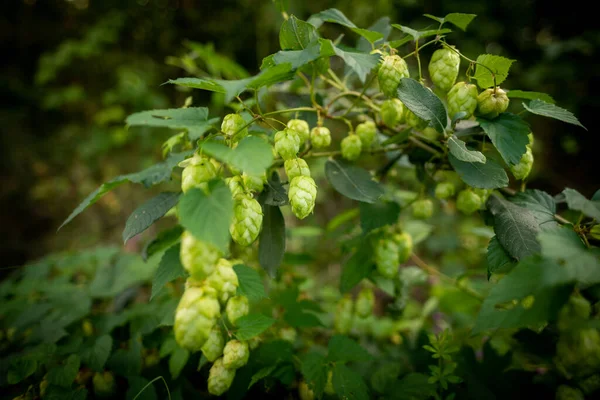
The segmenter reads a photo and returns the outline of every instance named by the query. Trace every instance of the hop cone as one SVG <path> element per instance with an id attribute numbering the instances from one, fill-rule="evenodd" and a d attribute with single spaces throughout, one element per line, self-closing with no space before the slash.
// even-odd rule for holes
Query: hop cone
<path id="1" fill-rule="evenodd" d="M 532 147 L 528 146 L 526 152 L 521 158 L 518 164 L 510 166 L 510 169 L 513 175 L 516 179 L 521 180 L 525 179 L 530 173 L 533 165 L 534 160 L 531 148 Z"/>
<path id="2" fill-rule="evenodd" d="M 303 143 L 309 138 L 309 132 L 310 132 L 308 123 L 306 121 L 298 119 L 293 119 L 287 122 L 287 127 L 296 133 L 300 139 L 300 142 Z"/>
<path id="3" fill-rule="evenodd" d="M 415 114 L 407 108 L 405 108 L 405 115 L 406 123 L 413 128 L 417 130 L 423 130 L 428 126 L 428 122 L 422 119 Z"/>
<path id="4" fill-rule="evenodd" d="M 208 289 L 191 287 L 185 290 L 183 295 L 176 310 L 175 317 L 174 330 L 175 338 L 180 347 L 184 348 L 191 351 L 199 351 L 206 342 L 220 312 L 220 307 L 218 302 Z"/>
<path id="5" fill-rule="evenodd" d="M 226 314 L 229 321 L 235 326 L 237 320 L 242 317 L 248 314 L 249 310 L 249 302 L 247 296 L 236 296 L 228 300 L 226 307 Z"/>
<path id="6" fill-rule="evenodd" d="M 387 127 L 393 127 L 402 122 L 404 115 L 404 106 L 402 102 L 398 99 L 390 99 L 383 102 L 381 106 L 380 113 L 381 118 Z"/>
<path id="7" fill-rule="evenodd" d="M 356 160 L 360 156 L 362 149 L 362 143 L 360 137 L 357 135 L 348 135 L 342 140 L 340 145 L 341 149 L 342 157 L 350 161 Z"/>
<path id="8" fill-rule="evenodd" d="M 488 189 L 474 188 L 473 191 L 475 193 L 481 198 L 482 204 L 485 204 L 492 193 L 492 189 Z"/>
<path id="9" fill-rule="evenodd" d="M 399 262 L 399 251 L 398 244 L 393 240 L 389 238 L 380 238 L 375 245 L 374 254 L 375 262 L 377 271 L 383 276 L 390 279 L 394 278 L 396 276 Z"/>
<path id="10" fill-rule="evenodd" d="M 274 147 L 278 154 L 285 160 L 295 158 L 300 148 L 300 138 L 296 132 L 289 129 L 284 129 L 283 131 L 279 131 L 275 136 L 274 141 Z"/>
<path id="11" fill-rule="evenodd" d="M 315 399 L 315 395 L 313 391 L 303 379 L 299 384 L 298 387 L 298 395 L 300 399 L 301 400 L 313 400 Z"/>
<path id="12" fill-rule="evenodd" d="M 360 139 L 361 143 L 361 147 L 365 147 L 366 148 L 370 147 L 375 138 L 377 133 L 377 129 L 375 123 L 372 121 L 367 121 L 360 124 L 356 127 L 356 134 Z"/>
<path id="13" fill-rule="evenodd" d="M 212 273 L 218 260 L 221 255 L 220 251 L 213 245 L 196 239 L 192 234 L 187 231 L 183 233 L 181 240 L 180 255 L 180 259 L 183 266 L 193 278 L 201 280 Z"/>
<path id="14" fill-rule="evenodd" d="M 423 219 L 427 219 L 431 217 L 433 213 L 433 202 L 429 199 L 416 200 L 412 205 L 412 213 L 415 218 Z"/>
<path id="15" fill-rule="evenodd" d="M 455 193 L 455 187 L 453 183 L 449 182 L 441 182 L 436 185 L 435 190 L 435 197 L 439 199 L 447 199 L 452 197 Z"/>
<path id="16" fill-rule="evenodd" d="M 290 183 L 288 194 L 290 204 L 293 212 L 299 219 L 303 219 L 313 212 L 315 204 L 317 192 L 317 187 L 313 179 L 307 176 L 296 176 Z"/>
<path id="17" fill-rule="evenodd" d="M 225 346 L 223 353 L 223 364 L 226 368 L 231 369 L 236 369 L 240 368 L 246 364 L 248 360 L 249 356 L 249 348 L 247 342 L 243 341 L 235 340 L 230 340 Z"/>
<path id="18" fill-rule="evenodd" d="M 218 358 L 214 363 L 211 368 L 209 372 L 208 383 L 208 390 L 210 394 L 214 395 L 219 396 L 226 392 L 230 387 L 235 377 L 235 369 L 227 369 L 223 364 L 223 358 Z"/>
<path id="19" fill-rule="evenodd" d="M 234 217 L 230 227 L 230 233 L 234 241 L 242 246 L 248 246 L 257 238 L 262 226 L 262 222 L 263 218 L 262 209 L 258 201 L 249 196 L 241 195 L 236 198 L 234 205 Z"/>
<path id="20" fill-rule="evenodd" d="M 448 107 L 448 114 L 451 119 L 459 112 L 464 112 L 467 114 L 462 119 L 467 119 L 472 116 L 476 109 L 478 102 L 477 103 L 478 91 L 476 85 L 463 82 L 457 82 L 450 90 L 447 97 Z"/>
<path id="21" fill-rule="evenodd" d="M 220 259 L 213 273 L 206 280 L 207 284 L 217 292 L 217 297 L 222 304 L 226 303 L 230 297 L 234 296 L 239 285 L 237 275 L 233 269 L 231 262 L 225 259 Z"/>
<path id="22" fill-rule="evenodd" d="M 380 89 L 385 95 L 392 98 L 396 97 L 397 89 L 402 78 L 408 78 L 409 74 L 408 67 L 405 61 L 400 57 L 396 55 L 385 56 L 378 72 L 378 77 Z"/>
<path id="23" fill-rule="evenodd" d="M 394 235 L 393 239 L 396 243 L 398 250 L 398 259 L 399 263 L 403 263 L 407 261 L 411 254 L 413 249 L 413 243 L 412 236 L 405 232 L 403 233 Z"/>
<path id="24" fill-rule="evenodd" d="M 311 130 L 310 135 L 311 142 L 313 147 L 318 149 L 328 147 L 331 143 L 331 137 L 330 130 L 325 127 L 316 127 Z"/>
<path id="25" fill-rule="evenodd" d="M 228 178 L 224 179 L 229 188 L 231 192 L 234 199 L 241 195 L 245 195 L 245 189 L 242 176 L 238 175 Z"/>
<path id="26" fill-rule="evenodd" d="M 186 160 L 179 165 L 184 167 L 182 174 L 182 181 L 181 186 L 184 193 L 193 188 L 198 188 L 206 190 L 207 186 L 206 183 L 217 176 L 217 171 L 213 163 L 206 157 L 200 156 L 196 154 L 191 158 Z"/>
<path id="27" fill-rule="evenodd" d="M 477 194 L 473 191 L 469 189 L 466 189 L 459 192 L 456 205 L 457 209 L 461 211 L 466 214 L 471 214 L 480 209 L 483 203 L 482 198 Z"/>
<path id="28" fill-rule="evenodd" d="M 499 114 L 505 111 L 509 104 L 509 99 L 507 96 L 505 91 L 497 87 L 495 92 L 493 88 L 488 89 L 480 93 L 477 98 L 478 106 L 478 113 L 489 118 L 495 118 Z"/>
<path id="29" fill-rule="evenodd" d="M 311 175 L 310 170 L 305 160 L 301 158 L 293 158 L 295 159 L 285 160 L 284 167 L 289 180 L 289 181 L 293 180 L 296 176 L 306 176 L 310 177 Z"/>
<path id="30" fill-rule="evenodd" d="M 436 50 L 433 54 L 429 64 L 429 71 L 431 79 L 434 85 L 444 91 L 447 92 L 454 84 L 458 75 L 460 63 L 460 56 L 455 51 L 446 48 Z"/>
<path id="31" fill-rule="evenodd" d="M 206 342 L 202 347 L 201 350 L 205 357 L 211 362 L 213 362 L 223 354 L 225 342 L 221 329 L 216 325 L 211 331 Z"/>
<path id="32" fill-rule="evenodd" d="M 361 318 L 365 318 L 372 314 L 374 307 L 375 303 L 375 299 L 373 289 L 364 287 L 359 293 L 356 300 L 355 307 L 356 314 Z"/>
<path id="33" fill-rule="evenodd" d="M 294 343 L 297 337 L 297 332 L 295 328 L 291 327 L 284 327 L 279 330 L 278 335 L 281 340 L 287 341 L 291 343 Z"/>
<path id="34" fill-rule="evenodd" d="M 227 136 L 231 137 L 238 132 L 236 136 L 239 139 L 247 136 L 248 132 L 247 127 L 240 131 L 240 129 L 246 125 L 246 121 L 238 114 L 229 114 L 224 117 L 221 127 L 221 129 Z"/>
<path id="35" fill-rule="evenodd" d="M 242 176 L 242 180 L 247 191 L 261 193 L 267 180 L 266 174 L 260 175 L 261 176 L 253 175 L 249 175 L 243 172 Z"/>
<path id="36" fill-rule="evenodd" d="M 334 318 L 334 328 L 337 333 L 346 334 L 349 332 L 352 326 L 353 309 L 354 305 L 352 300 L 350 296 L 346 295 L 341 299 L 338 302 L 336 306 L 336 312 Z"/>

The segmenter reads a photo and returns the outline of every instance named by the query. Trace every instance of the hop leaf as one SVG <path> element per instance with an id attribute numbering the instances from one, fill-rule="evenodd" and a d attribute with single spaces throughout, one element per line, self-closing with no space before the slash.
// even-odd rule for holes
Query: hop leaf
<path id="1" fill-rule="evenodd" d="M 359 138 L 361 142 L 361 146 L 366 148 L 370 147 L 377 134 L 377 129 L 375 123 L 372 121 L 367 121 L 360 124 L 356 127 L 356 133 Z"/>
<path id="2" fill-rule="evenodd" d="M 513 175 L 516 179 L 521 180 L 525 179 L 530 173 L 534 162 L 533 154 L 530 146 L 527 146 L 526 152 L 521 158 L 518 164 L 510 166 L 510 169 Z"/>
<path id="3" fill-rule="evenodd" d="M 236 369 L 240 368 L 246 364 L 249 358 L 249 348 L 247 342 L 243 341 L 235 340 L 230 340 L 225 346 L 223 353 L 223 364 L 225 368 L 232 369 Z"/>
<path id="4" fill-rule="evenodd" d="M 384 101 L 381 106 L 380 112 L 380 116 L 386 126 L 390 127 L 394 127 L 398 124 L 403 122 L 404 114 L 404 105 L 399 99 L 395 98 Z"/>
<path id="5" fill-rule="evenodd" d="M 431 58 L 429 66 L 429 71 L 431 79 L 434 85 L 444 91 L 447 92 L 454 84 L 458 75 L 460 64 L 460 57 L 454 50 L 447 48 L 439 49 L 434 52 Z"/>
<path id="6" fill-rule="evenodd" d="M 214 296 L 214 291 L 209 288 L 187 287 L 176 310 L 174 328 L 175 338 L 180 347 L 192 351 L 199 351 L 206 342 L 220 312 L 220 307 L 218 302 Z"/>
<path id="7" fill-rule="evenodd" d="M 249 302 L 247 296 L 237 296 L 232 298 L 227 302 L 226 309 L 226 314 L 229 321 L 235 326 L 237 320 L 242 317 L 249 313 Z"/>
<path id="8" fill-rule="evenodd" d="M 182 235 L 180 251 L 180 259 L 183 266 L 190 275 L 194 278 L 200 280 L 204 279 L 214 271 L 216 263 L 221 255 L 220 251 L 213 245 L 203 241 L 197 240 L 190 232 L 186 231 Z"/>
<path id="9" fill-rule="evenodd" d="M 215 326 L 211 331 L 206 342 L 202 347 L 201 350 L 204 355 L 208 361 L 213 362 L 223 354 L 225 342 L 223 335 L 219 327 Z"/>
<path id="10" fill-rule="evenodd" d="M 341 142 L 341 149 L 342 157 L 350 161 L 356 160 L 360 156 L 362 149 L 362 143 L 360 137 L 357 135 L 352 135 L 352 134 L 345 137 Z"/>
<path id="11" fill-rule="evenodd" d="M 317 192 L 317 187 L 313 179 L 307 176 L 298 176 L 291 180 L 288 194 L 291 207 L 293 212 L 299 219 L 303 219 L 313 212 L 315 204 Z"/>
<path id="12" fill-rule="evenodd" d="M 254 242 L 260 233 L 263 218 L 262 209 L 258 201 L 247 195 L 241 195 L 236 198 L 234 206 L 234 217 L 230 227 L 230 233 L 234 241 L 242 246 L 247 246 Z"/>
<path id="13" fill-rule="evenodd" d="M 311 142 L 313 147 L 318 149 L 320 148 L 324 148 L 328 147 L 331 143 L 331 137 L 330 130 L 325 127 L 316 127 L 311 130 L 310 135 Z"/>
<path id="14" fill-rule="evenodd" d="M 466 214 L 471 214 L 481 208 L 483 202 L 481 197 L 471 189 L 465 189 L 458 194 L 457 201 L 456 205 L 458 210 L 459 210 Z"/>
<path id="15" fill-rule="evenodd" d="M 480 93 L 477 98 L 478 106 L 478 113 L 489 118 L 495 118 L 499 114 L 505 111 L 508 107 L 509 103 L 509 99 L 507 96 L 505 91 L 498 87 L 496 89 L 490 88 Z"/>
<path id="16" fill-rule="evenodd" d="M 274 142 L 275 143 L 274 147 L 278 154 L 285 160 L 295 158 L 300 148 L 300 138 L 296 132 L 287 128 L 282 131 L 280 131 L 275 135 Z"/>
<path id="17" fill-rule="evenodd" d="M 207 187 L 207 182 L 213 179 L 217 176 L 217 171 L 214 164 L 210 160 L 209 158 L 195 154 L 192 158 L 183 161 L 180 166 L 184 167 L 182 174 L 182 181 L 181 186 L 184 193 L 193 188 L 199 188 L 206 191 Z"/>
<path id="18" fill-rule="evenodd" d="M 226 392 L 230 387 L 235 377 L 236 369 L 228 369 L 224 366 L 223 357 L 216 360 L 212 366 L 209 372 L 208 383 L 208 391 L 213 395 L 219 396 Z"/>
<path id="19" fill-rule="evenodd" d="M 289 180 L 289 181 L 293 180 L 296 176 L 306 176 L 310 177 L 311 175 L 310 170 L 305 160 L 301 158 L 293 158 L 295 159 L 285 160 L 284 167 Z"/>
<path id="20" fill-rule="evenodd" d="M 451 119 L 459 112 L 465 112 L 466 114 L 462 119 L 467 119 L 472 116 L 476 109 L 478 103 L 477 99 L 478 95 L 477 85 L 461 82 L 457 82 L 450 90 L 447 97 L 448 107 L 448 113 Z"/>
<path id="21" fill-rule="evenodd" d="M 309 126 L 307 122 L 303 120 L 297 119 L 293 119 L 287 122 L 287 127 L 296 133 L 300 139 L 301 143 L 304 143 L 309 137 Z"/>
<path id="22" fill-rule="evenodd" d="M 385 56 L 378 72 L 378 77 L 380 89 L 385 95 L 391 98 L 395 98 L 397 89 L 402 78 L 408 78 L 409 74 L 408 67 L 405 61 L 397 55 Z"/>

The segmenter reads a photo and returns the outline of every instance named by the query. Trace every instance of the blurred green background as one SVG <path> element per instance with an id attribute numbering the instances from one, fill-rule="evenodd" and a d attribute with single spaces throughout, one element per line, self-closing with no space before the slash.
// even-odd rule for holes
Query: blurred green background
<path id="1" fill-rule="evenodd" d="M 89 192 L 116 175 L 137 171 L 161 158 L 161 143 L 173 133 L 150 130 L 126 130 L 123 121 L 128 114 L 147 109 L 181 106 L 189 94 L 161 84 L 170 78 L 221 71 L 224 61 L 210 64 L 187 60 L 215 52 L 231 58 L 243 67 L 221 74 L 228 79 L 256 73 L 262 58 L 278 50 L 278 32 L 282 17 L 272 1 L 244 0 L 11 0 L 4 2 L 0 22 L 1 70 L 0 78 L 1 174 L 0 197 L 0 261 L 2 272 L 52 251 L 84 248 L 101 243 L 119 244 L 127 216 L 150 195 L 141 186 L 125 185 L 107 196 L 57 234 L 57 227 Z M 421 14 L 445 15 L 450 12 L 476 13 L 478 17 L 466 32 L 455 32 L 447 39 L 473 58 L 484 51 L 517 59 L 505 87 L 547 92 L 557 100 L 557 104 L 574 112 L 589 131 L 547 119 L 533 118 L 532 129 L 536 136 L 536 163 L 529 186 L 557 193 L 565 187 L 573 187 L 589 197 L 600 185 L 595 131 L 600 103 L 598 77 L 600 30 L 593 14 L 573 1 L 559 8 L 539 0 L 466 1 L 370 0 L 292 0 L 285 2 L 288 12 L 302 19 L 330 7 L 338 8 L 360 27 L 368 27 L 380 17 L 388 15 L 392 21 L 420 29 L 432 23 Z M 193 91 L 194 105 L 217 104 L 207 92 Z M 342 32 L 336 25 L 326 25 L 324 36 L 335 38 Z M 139 250 L 141 242 L 134 239 L 127 243 L 129 250 Z M 213 107 L 210 114 L 224 114 L 222 107 Z M 205 45 L 194 49 L 188 40 Z M 348 36 L 348 44 L 356 39 Z"/>

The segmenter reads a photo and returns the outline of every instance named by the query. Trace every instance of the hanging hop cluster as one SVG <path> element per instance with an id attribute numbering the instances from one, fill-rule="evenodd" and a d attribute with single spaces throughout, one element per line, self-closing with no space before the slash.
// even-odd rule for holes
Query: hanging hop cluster
<path id="1" fill-rule="evenodd" d="M 447 92 L 454 84 L 458 75 L 460 64 L 460 57 L 456 51 L 450 48 L 443 48 L 435 51 L 432 56 L 429 65 L 429 74 L 434 85 L 445 92 Z"/>
<path id="2" fill-rule="evenodd" d="M 399 55 L 388 55 L 383 58 L 383 61 L 379 68 L 378 75 L 379 85 L 380 89 L 387 97 L 394 98 L 396 97 L 398 87 L 402 78 L 409 78 L 409 71 L 406 62 Z"/>

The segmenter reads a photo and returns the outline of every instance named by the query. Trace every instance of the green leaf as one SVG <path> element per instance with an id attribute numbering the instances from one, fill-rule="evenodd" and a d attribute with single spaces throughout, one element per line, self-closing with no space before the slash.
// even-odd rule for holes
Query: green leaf
<path id="1" fill-rule="evenodd" d="M 544 101 L 536 99 L 531 101 L 529 105 L 523 104 L 524 108 L 528 111 L 534 114 L 547 117 L 556 119 L 567 123 L 579 126 L 587 130 L 587 128 L 581 124 L 577 118 L 569 111 L 553 104 L 548 103 Z"/>
<path id="2" fill-rule="evenodd" d="M 360 245 L 350 258 L 344 265 L 340 279 L 340 289 L 343 294 L 349 291 L 363 279 L 369 275 L 373 269 L 372 252 L 371 246 L 368 240 L 362 240 Z"/>
<path id="3" fill-rule="evenodd" d="M 384 36 L 379 32 L 359 28 L 352 22 L 340 11 L 334 8 L 330 8 L 317 14 L 312 15 L 309 20 L 309 22 L 319 25 L 323 22 L 329 22 L 338 24 L 350 28 L 354 32 L 362 36 L 372 44 Z"/>
<path id="4" fill-rule="evenodd" d="M 526 191 L 517 193 L 516 195 L 510 198 L 511 202 L 527 209 L 532 213 L 541 229 L 544 230 L 558 228 L 558 224 L 556 221 L 554 216 L 556 213 L 556 202 L 548 193 L 535 189 L 527 189 Z"/>
<path id="5" fill-rule="evenodd" d="M 135 339 L 129 339 L 129 349 L 120 349 L 114 352 L 110 358 L 107 365 L 114 373 L 127 376 L 130 375 L 138 375 L 141 373 L 142 363 L 142 342 Z"/>
<path id="6" fill-rule="evenodd" d="M 282 23 L 279 34 L 279 39 L 281 50 L 303 50 L 316 40 L 318 39 L 318 35 L 314 26 L 309 23 L 298 19 L 293 15 Z"/>
<path id="7" fill-rule="evenodd" d="M 547 103 L 554 104 L 555 102 L 553 98 L 549 95 L 545 93 L 529 91 L 515 90 L 509 90 L 506 95 L 510 98 L 515 98 L 531 100 L 539 100 L 543 101 Z"/>
<path id="8" fill-rule="evenodd" d="M 531 257 L 522 261 L 493 288 L 488 296 L 484 301 L 472 332 L 474 334 L 490 329 L 503 328 L 516 328 L 536 325 L 554 319 L 560 309 L 568 299 L 573 287 L 568 284 L 569 278 L 567 272 L 554 262 L 536 257 Z M 526 302 L 521 301 L 528 297 Z"/>
<path id="9" fill-rule="evenodd" d="M 82 351 L 80 355 L 82 363 L 94 371 L 99 372 L 103 371 L 105 365 L 111 353 L 113 341 L 111 336 L 107 334 L 108 335 L 103 335 L 97 338 L 92 346 Z"/>
<path id="10" fill-rule="evenodd" d="M 291 326 L 295 328 L 306 328 L 313 327 L 324 326 L 322 322 L 316 315 L 311 312 L 306 312 L 306 309 L 302 306 L 298 306 L 294 305 L 286 310 L 286 312 L 284 315 L 284 320 Z"/>
<path id="11" fill-rule="evenodd" d="M 172 228 L 162 231 L 153 240 L 146 244 L 146 245 L 142 251 L 142 258 L 146 261 L 153 255 L 161 252 L 166 250 L 174 245 L 180 241 L 181 234 L 183 233 L 183 228 L 178 225 Z"/>
<path id="12" fill-rule="evenodd" d="M 503 273 L 508 271 L 513 268 L 516 263 L 502 246 L 495 235 L 490 241 L 488 245 L 487 252 L 487 262 L 488 280 L 492 274 L 497 273 Z"/>
<path id="13" fill-rule="evenodd" d="M 466 147 L 466 143 L 452 135 L 448 140 L 447 144 L 451 154 L 457 159 L 461 161 L 473 163 L 486 163 L 486 157 L 480 152 L 475 150 L 471 150 Z"/>
<path id="14" fill-rule="evenodd" d="M 332 381 L 335 392 L 341 399 L 354 400 L 369 400 L 369 390 L 361 375 L 352 370 L 343 364 L 338 364 L 334 365 L 333 372 Z"/>
<path id="15" fill-rule="evenodd" d="M 198 239 L 211 243 L 218 247 L 221 251 L 226 252 L 228 247 L 230 238 L 229 227 L 233 214 L 233 202 L 230 190 L 224 182 L 220 180 L 214 180 L 209 183 L 209 194 L 207 195 L 200 189 L 192 189 L 183 195 L 179 203 L 179 216 L 181 225 L 192 233 L 192 235 Z"/>
<path id="16" fill-rule="evenodd" d="M 49 383 L 52 384 L 64 387 L 71 387 L 71 386 L 75 379 L 79 370 L 80 365 L 80 361 L 79 357 L 75 354 L 71 354 L 67 359 L 63 365 L 49 369 L 47 377 Z"/>
<path id="17" fill-rule="evenodd" d="M 277 207 L 289 204 L 288 195 L 285 189 L 281 184 L 279 174 L 274 170 L 264 189 L 261 193 L 259 197 L 259 202 L 264 205 L 273 206 L 277 206 Z"/>
<path id="18" fill-rule="evenodd" d="M 127 376 L 128 389 L 126 393 L 126 400 L 157 400 L 158 398 L 154 385 L 150 384 L 149 380 L 139 376 Z M 175 395 L 171 398 L 175 399 Z"/>
<path id="19" fill-rule="evenodd" d="M 169 248 L 163 255 L 154 276 L 152 283 L 152 290 L 150 300 L 156 297 L 162 290 L 166 284 L 178 278 L 187 276 L 187 273 L 183 267 L 180 260 L 180 245 L 178 244 Z"/>
<path id="20" fill-rule="evenodd" d="M 406 107 L 420 118 L 428 122 L 438 132 L 443 133 L 447 125 L 448 118 L 446 108 L 442 102 L 432 91 L 425 87 L 415 80 L 410 78 L 402 78 L 397 93 L 399 99 L 403 102 Z"/>
<path id="21" fill-rule="evenodd" d="M 75 389 L 67 388 L 62 387 L 54 385 L 48 385 L 46 392 L 44 396 L 44 400 L 84 400 L 88 398 L 88 392 L 86 388 L 80 387 Z"/>
<path id="22" fill-rule="evenodd" d="M 402 44 L 409 42 L 411 39 L 414 41 L 428 37 L 439 35 L 443 35 L 443 34 L 452 32 L 452 29 L 435 29 L 419 31 L 413 29 L 408 27 L 397 24 L 392 24 L 392 27 L 396 28 L 409 35 L 410 35 L 410 38 L 405 38 L 401 39 L 402 43 L 401 44 L 395 43 L 393 47 L 397 47 Z M 399 40 L 395 42 L 400 42 Z"/>
<path id="23" fill-rule="evenodd" d="M 429 383 L 429 377 L 423 374 L 415 373 L 409 373 L 403 377 L 400 381 L 394 384 L 393 388 L 393 392 L 390 393 L 390 399 L 397 400 L 425 400 L 436 396 L 436 388 L 434 384 Z"/>
<path id="24" fill-rule="evenodd" d="M 167 160 L 161 163 L 156 164 L 142 171 L 135 173 L 119 176 L 103 184 L 83 200 L 61 225 L 58 230 L 67 224 L 88 207 L 95 203 L 107 193 L 124 183 L 128 182 L 135 183 L 140 183 L 147 187 L 172 179 L 171 178 L 172 169 L 180 162 L 190 154 L 188 153 L 171 154 Z"/>
<path id="25" fill-rule="evenodd" d="M 177 347 L 174 352 L 170 355 L 169 362 L 169 369 L 172 379 L 177 379 L 185 366 L 188 360 L 190 355 L 189 351 L 180 347 Z"/>
<path id="26" fill-rule="evenodd" d="M 479 163 L 471 163 L 458 160 L 454 155 L 449 154 L 449 160 L 451 165 L 465 183 L 470 186 L 477 188 L 491 189 L 504 187 L 508 186 L 509 182 L 508 176 L 502 167 L 490 158 L 487 158 L 485 164 Z"/>
<path id="27" fill-rule="evenodd" d="M 253 375 L 248 387 L 249 390 L 254 384 L 263 379 L 271 375 L 273 371 L 277 368 L 277 365 L 273 365 L 265 367 L 264 367 L 259 370 Z"/>
<path id="28" fill-rule="evenodd" d="M 191 141 L 198 139 L 218 122 L 218 118 L 208 120 L 208 108 L 202 107 L 190 107 L 188 108 L 164 109 L 143 111 L 131 115 L 127 117 L 126 122 L 127 126 L 141 126 L 160 127 L 178 130 L 186 130 Z"/>
<path id="29" fill-rule="evenodd" d="M 499 242 L 506 251 L 516 260 L 520 260 L 539 252 L 541 248 L 536 238 L 540 230 L 539 226 L 532 213 L 527 209 L 511 203 L 501 198 L 496 195 L 492 195 L 487 202 L 487 207 L 494 217 L 494 229 Z"/>
<path id="30" fill-rule="evenodd" d="M 262 314 L 250 314 L 240 318 L 236 321 L 237 329 L 234 335 L 240 340 L 247 340 L 259 335 L 275 323 L 275 319 L 266 316 Z"/>
<path id="31" fill-rule="evenodd" d="M 477 81 L 478 85 L 483 89 L 489 88 L 494 86 L 494 74 L 496 81 L 496 85 L 499 85 L 507 78 L 510 67 L 516 60 L 512 60 L 504 57 L 488 54 L 478 55 L 476 68 L 474 77 Z"/>
<path id="32" fill-rule="evenodd" d="M 202 143 L 201 148 L 203 152 L 219 160 L 245 172 L 251 175 L 260 175 L 264 173 L 266 169 L 270 167 L 273 161 L 273 156 L 271 146 L 264 140 L 255 136 L 250 136 L 241 140 L 236 148 L 232 149 L 220 143 L 210 141 Z"/>
<path id="33" fill-rule="evenodd" d="M 444 20 L 460 28 L 461 30 L 466 31 L 468 26 L 477 15 L 473 14 L 457 13 L 450 13 L 445 16 Z"/>
<path id="34" fill-rule="evenodd" d="M 328 347 L 328 352 L 326 360 L 329 362 L 343 363 L 355 361 L 369 361 L 373 359 L 373 356 L 366 351 L 363 347 L 353 340 L 346 336 L 340 335 L 335 335 L 329 340 Z"/>
<path id="35" fill-rule="evenodd" d="M 285 221 L 281 212 L 280 208 L 275 206 L 263 205 L 263 225 L 259 237 L 259 262 L 262 268 L 273 278 L 276 276 L 277 269 L 281 265 L 285 253 L 286 243 L 286 236 Z"/>
<path id="36" fill-rule="evenodd" d="M 582 212 L 585 215 L 598 221 L 600 221 L 600 201 L 592 201 L 587 199 L 580 193 L 573 189 L 567 188 L 563 190 L 562 194 L 565 198 L 569 209 L 570 209 Z"/>
<path id="37" fill-rule="evenodd" d="M 373 180 L 368 171 L 340 159 L 329 159 L 325 165 L 325 173 L 328 180 L 336 191 L 351 199 L 369 203 L 375 203 L 383 193 L 384 191 L 381 185 Z"/>
<path id="38" fill-rule="evenodd" d="M 322 57 L 321 47 L 320 43 L 315 43 L 302 50 L 280 51 L 273 55 L 273 61 L 275 65 L 289 63 L 292 69 L 297 69 L 305 65 Z"/>
<path id="39" fill-rule="evenodd" d="M 397 222 L 400 214 L 400 207 L 397 202 L 389 201 L 379 201 L 375 203 L 366 203 L 362 202 L 359 204 L 360 212 L 360 221 L 363 234 L 367 234 L 371 231 L 387 225 L 391 225 Z"/>
<path id="40" fill-rule="evenodd" d="M 478 121 L 481 127 L 486 133 L 506 163 L 510 165 L 515 165 L 519 163 L 521 158 L 526 151 L 529 142 L 528 135 L 530 131 L 529 125 L 522 119 L 518 116 L 510 113 L 503 113 L 494 119 L 490 120 L 479 118 Z"/>
<path id="41" fill-rule="evenodd" d="M 167 192 L 163 192 L 146 202 L 136 209 L 129 217 L 122 235 L 124 243 L 133 237 L 142 232 L 163 216 L 173 207 L 176 205 L 179 199 L 179 193 Z"/>
<path id="42" fill-rule="evenodd" d="M 301 358 L 301 372 L 305 380 L 314 393 L 316 398 L 321 398 L 322 395 L 327 382 L 327 375 L 328 371 L 324 356 L 311 350 Z"/>
<path id="43" fill-rule="evenodd" d="M 246 296 L 251 300 L 259 300 L 263 298 L 267 298 L 264 288 L 263 282 L 257 271 L 245 265 L 238 264 L 233 267 L 239 281 L 238 294 Z"/>
<path id="44" fill-rule="evenodd" d="M 24 357 L 20 357 L 12 360 L 8 368 L 7 377 L 7 382 L 11 385 L 17 384 L 33 374 L 34 374 L 37 369 L 37 361 L 29 359 Z"/>
<path id="45" fill-rule="evenodd" d="M 357 42 L 357 48 L 360 52 L 364 52 L 366 53 L 372 50 L 372 43 L 376 46 L 383 44 L 385 40 L 387 40 L 392 30 L 389 17 L 381 17 L 370 26 L 368 28 L 369 32 L 370 31 L 381 33 L 382 37 L 373 43 L 363 37 L 360 37 Z"/>
<path id="46" fill-rule="evenodd" d="M 332 40 L 320 39 L 321 47 L 321 56 L 331 56 L 336 55 L 343 59 L 346 64 L 358 75 L 359 80 L 363 83 L 365 83 L 367 75 L 379 64 L 380 58 L 379 54 L 369 54 L 345 51 L 334 45 Z"/>

